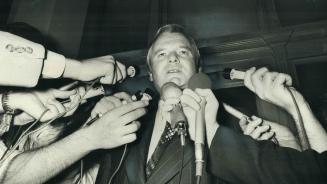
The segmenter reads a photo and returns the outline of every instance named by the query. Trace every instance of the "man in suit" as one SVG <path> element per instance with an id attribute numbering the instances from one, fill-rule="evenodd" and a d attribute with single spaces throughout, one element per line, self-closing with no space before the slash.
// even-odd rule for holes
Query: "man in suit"
<path id="1" fill-rule="evenodd" d="M 194 140 L 194 118 L 191 109 L 183 108 L 188 120 L 190 129 L 189 134 L 186 138 L 186 143 L 184 148 L 181 147 L 179 137 L 175 134 L 168 140 L 163 141 L 162 136 L 167 130 L 167 126 L 173 129 L 170 125 L 169 115 L 167 115 L 167 110 L 172 104 L 168 103 L 160 97 L 154 100 L 146 117 L 141 119 L 142 127 L 139 133 L 137 141 L 129 145 L 129 150 L 124 163 L 119 172 L 111 183 L 133 183 L 137 184 L 146 183 L 181 183 L 188 184 L 195 183 L 194 152 L 194 148 L 192 140 Z M 184 91 L 181 97 L 181 103 L 190 106 L 193 101 L 189 99 L 194 97 L 194 91 L 187 89 L 189 80 L 198 70 L 199 64 L 199 52 L 194 41 L 185 31 L 180 25 L 168 25 L 161 28 L 158 32 L 150 46 L 147 58 L 147 63 L 149 70 L 150 79 L 159 93 L 163 85 L 167 83 L 172 82 Z M 216 119 L 218 108 L 218 103 L 215 99 L 206 109 L 206 122 L 208 129 L 206 129 L 207 139 L 207 144 L 210 145 L 211 141 L 218 126 Z M 108 183 L 111 174 L 115 168 L 116 159 L 113 160 L 110 153 L 106 155 L 101 162 L 96 183 Z M 202 178 L 202 183 L 211 183 L 216 182 L 217 178 L 204 171 Z M 157 148 L 165 141 L 165 148 L 158 157 Z M 211 90 L 198 90 L 202 95 L 207 96 Z"/>
<path id="2" fill-rule="evenodd" d="M 199 52 L 192 38 L 186 34 L 183 28 L 177 25 L 168 25 L 159 29 L 148 51 L 147 62 L 150 73 L 150 78 L 158 92 L 167 82 L 172 82 L 182 89 L 182 95 L 178 98 L 183 106 L 183 110 L 188 121 L 189 127 L 185 147 L 181 148 L 179 137 L 175 135 L 168 139 L 162 140 L 162 135 L 165 135 L 170 119 L 166 109 L 171 109 L 172 103 L 159 99 L 150 107 L 146 117 L 142 119 L 142 127 L 137 140 L 129 145 L 129 149 L 122 166 L 118 168 L 119 155 L 107 152 L 102 159 L 96 182 L 99 184 L 110 183 L 137 184 L 146 183 L 150 184 L 173 183 L 184 183 L 190 184 L 195 183 L 194 152 L 193 142 L 195 125 L 194 111 L 204 108 L 205 112 L 206 136 L 206 150 L 210 150 L 210 156 L 207 162 L 208 167 L 204 171 L 201 183 L 288 183 L 301 182 L 304 177 L 309 178 L 321 174 L 319 166 L 315 160 L 313 155 L 309 162 L 304 162 L 301 158 L 306 158 L 304 154 L 288 148 L 275 148 L 274 144 L 266 142 L 256 143 L 249 138 L 221 125 L 225 123 L 230 124 L 227 120 L 219 120 L 224 114 L 218 111 L 219 103 L 210 89 L 200 89 L 192 90 L 188 89 L 188 82 L 192 75 L 196 73 L 198 64 Z M 268 79 L 278 79 L 278 84 L 289 83 L 289 75 L 268 72 L 265 68 L 259 70 L 249 69 L 245 81 L 246 86 L 264 99 L 282 107 L 292 107 L 280 102 L 289 101 L 289 96 L 272 89 Z M 265 96 L 263 92 L 269 90 L 282 96 Z M 322 141 L 316 140 L 312 146 L 320 150 Z M 269 74 L 265 83 L 258 83 L 265 74 Z M 160 155 L 156 155 L 161 145 L 166 145 Z M 116 176 L 112 175 L 116 169 L 120 169 Z M 203 107 L 200 103 L 203 99 L 206 103 Z M 278 164 L 282 164 L 283 169 L 278 169 Z M 294 114 L 294 108 L 290 108 L 290 113 Z M 293 177 L 286 177 L 285 172 Z M 292 170 L 293 167 L 298 167 L 298 170 Z M 314 133 L 320 128 L 315 127 Z M 301 166 L 297 166 L 298 163 L 305 164 Z M 276 158 L 270 161 L 270 157 Z M 311 168 L 310 172 L 304 172 Z M 320 136 L 324 138 L 323 132 Z M 307 122 L 313 119 L 308 118 Z M 257 165 L 257 168 L 250 168 Z M 242 155 L 243 151 L 247 154 Z M 289 152 L 297 152 L 289 154 Z M 309 136 L 314 139 L 314 136 Z"/>

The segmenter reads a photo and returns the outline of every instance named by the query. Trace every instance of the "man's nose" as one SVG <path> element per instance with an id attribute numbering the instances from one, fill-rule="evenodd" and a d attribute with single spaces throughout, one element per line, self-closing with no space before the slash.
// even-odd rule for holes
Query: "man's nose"
<path id="1" fill-rule="evenodd" d="M 170 54 L 169 57 L 169 63 L 179 63 L 179 60 L 177 54 L 174 52 Z"/>

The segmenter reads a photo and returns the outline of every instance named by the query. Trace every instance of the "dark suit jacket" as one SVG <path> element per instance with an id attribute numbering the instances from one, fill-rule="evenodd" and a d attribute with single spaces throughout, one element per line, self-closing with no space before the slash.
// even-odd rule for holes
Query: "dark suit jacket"
<path id="1" fill-rule="evenodd" d="M 141 121 L 142 129 L 139 133 L 138 140 L 133 143 L 128 145 L 128 153 L 122 167 L 116 176 L 113 183 L 122 184 L 160 184 L 167 183 L 172 184 L 174 183 L 179 184 L 179 176 L 182 160 L 182 150 L 179 139 L 175 139 L 171 142 L 162 156 L 152 175 L 146 181 L 145 172 L 145 167 L 148 149 L 153 129 L 157 109 L 156 104 L 149 107 L 149 113 Z M 103 156 L 96 182 L 98 184 L 107 184 L 112 174 L 117 167 L 120 158 L 122 153 L 118 151 L 109 151 Z M 195 183 L 195 179 L 194 148 L 193 143 L 188 138 L 184 150 L 181 184 L 191 184 Z M 204 171 L 201 184 L 214 183 L 226 183 L 205 171 Z"/>
<path id="2" fill-rule="evenodd" d="M 209 159 L 210 166 L 215 175 L 225 179 L 231 183 L 263 184 L 327 184 L 327 152 L 322 153 L 320 154 L 312 150 L 309 150 L 302 152 L 289 148 L 279 147 L 268 141 L 256 141 L 247 136 L 239 134 L 226 127 L 220 127 L 216 133 L 215 137 L 212 142 Z"/>

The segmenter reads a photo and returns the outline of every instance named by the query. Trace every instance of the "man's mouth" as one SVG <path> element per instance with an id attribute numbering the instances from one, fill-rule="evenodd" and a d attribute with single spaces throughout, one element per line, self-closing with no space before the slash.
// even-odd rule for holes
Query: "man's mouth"
<path id="1" fill-rule="evenodd" d="M 169 69 L 167 73 L 179 73 L 181 71 L 177 69 L 171 69 L 170 71 Z"/>

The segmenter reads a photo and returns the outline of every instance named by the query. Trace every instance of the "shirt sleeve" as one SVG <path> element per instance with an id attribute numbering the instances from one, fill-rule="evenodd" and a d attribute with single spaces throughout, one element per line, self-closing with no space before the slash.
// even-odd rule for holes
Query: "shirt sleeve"
<path id="1" fill-rule="evenodd" d="M 44 61 L 44 64 L 42 72 L 42 76 L 45 78 L 58 78 L 63 74 L 65 67 L 66 60 L 64 56 L 53 52 L 48 50 L 47 57 Z"/>

